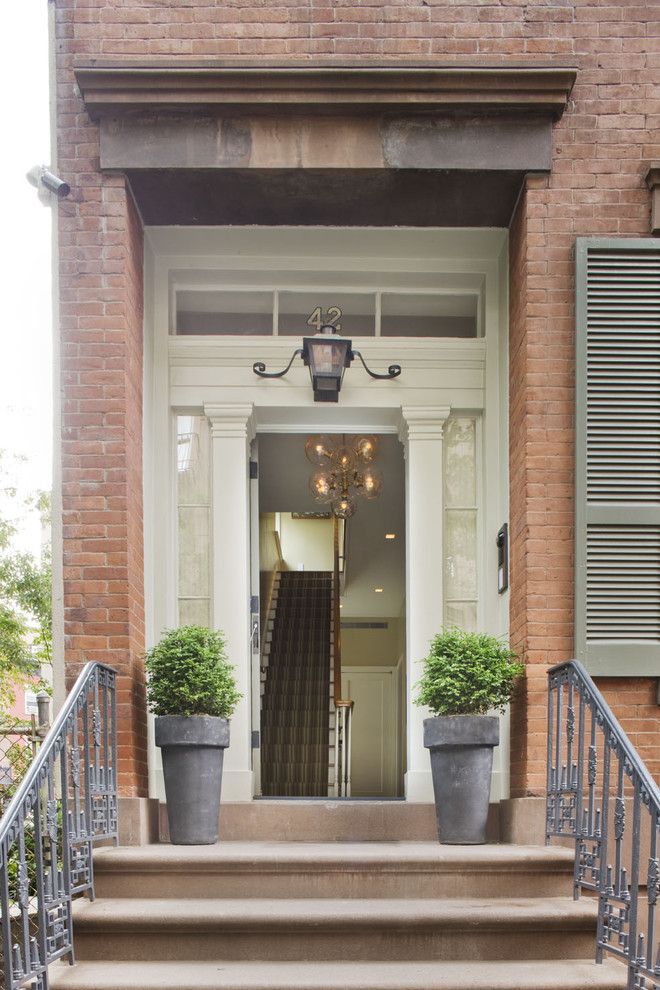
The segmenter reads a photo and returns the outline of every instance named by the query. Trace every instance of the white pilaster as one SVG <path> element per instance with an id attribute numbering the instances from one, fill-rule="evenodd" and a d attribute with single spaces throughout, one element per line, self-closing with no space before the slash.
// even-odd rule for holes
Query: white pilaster
<path id="1" fill-rule="evenodd" d="M 211 423 L 212 449 L 213 601 L 213 626 L 225 633 L 229 660 L 235 666 L 238 687 L 242 697 L 231 720 L 230 746 L 225 755 L 223 778 L 223 799 L 236 801 L 251 800 L 253 793 L 253 779 L 251 763 L 251 691 L 249 542 L 250 538 L 249 494 L 249 448 L 254 435 L 254 410 L 251 404 L 204 404 L 204 410 Z"/>
<path id="2" fill-rule="evenodd" d="M 430 713 L 412 703 L 421 674 L 420 660 L 427 655 L 431 638 L 441 629 L 443 619 L 443 428 L 450 411 L 449 407 L 402 407 L 400 437 L 404 445 L 406 464 L 406 618 L 407 660 L 407 767 L 405 778 L 406 800 L 414 802 L 433 802 L 433 793 L 428 752 L 423 745 L 423 720 Z"/>

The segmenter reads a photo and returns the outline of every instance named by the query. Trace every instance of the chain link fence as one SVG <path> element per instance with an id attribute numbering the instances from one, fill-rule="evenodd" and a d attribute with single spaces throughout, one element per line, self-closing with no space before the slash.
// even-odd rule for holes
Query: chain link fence
<path id="1" fill-rule="evenodd" d="M 39 714 L 22 719 L 11 716 L 0 716 L 0 817 L 4 812 L 8 804 L 28 769 L 49 728 L 49 697 L 41 694 L 38 698 Z"/>

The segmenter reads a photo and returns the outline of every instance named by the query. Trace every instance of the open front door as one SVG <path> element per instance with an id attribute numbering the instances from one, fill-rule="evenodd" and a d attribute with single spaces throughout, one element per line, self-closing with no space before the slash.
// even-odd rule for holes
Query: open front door
<path id="1" fill-rule="evenodd" d="M 261 643 L 262 635 L 260 611 L 260 533 L 259 510 L 258 449 L 258 438 L 252 442 L 249 466 L 250 474 L 249 490 L 250 512 L 250 584 L 251 606 L 250 632 L 251 644 L 252 704 L 251 718 L 252 728 L 252 765 L 255 796 L 261 794 L 261 745 L 260 730 L 261 708 Z"/>

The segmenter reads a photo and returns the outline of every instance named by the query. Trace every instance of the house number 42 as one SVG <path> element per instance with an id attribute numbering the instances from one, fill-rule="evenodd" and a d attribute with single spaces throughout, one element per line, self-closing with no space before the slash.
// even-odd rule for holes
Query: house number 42
<path id="1" fill-rule="evenodd" d="M 330 306 L 325 313 L 320 305 L 313 310 L 307 320 L 307 325 L 315 327 L 317 332 L 320 332 L 322 326 L 331 326 L 337 331 L 341 331 L 341 325 L 342 309 L 336 306 Z"/>

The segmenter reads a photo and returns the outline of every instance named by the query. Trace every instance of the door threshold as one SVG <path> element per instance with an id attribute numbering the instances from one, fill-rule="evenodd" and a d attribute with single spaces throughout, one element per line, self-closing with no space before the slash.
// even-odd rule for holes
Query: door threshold
<path id="1" fill-rule="evenodd" d="M 354 796 L 346 797 L 342 796 L 338 797 L 334 796 L 274 796 L 254 795 L 252 800 L 259 801 L 279 801 L 302 802 L 392 802 L 405 802 L 405 797 L 400 796 L 370 797 L 364 797 Z"/>

